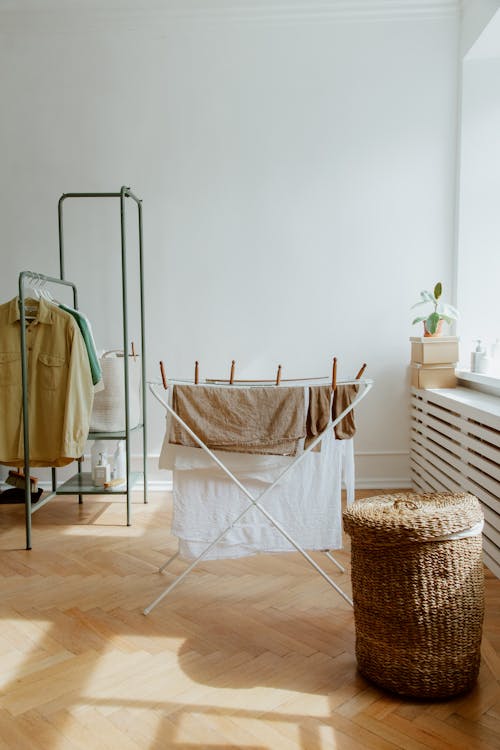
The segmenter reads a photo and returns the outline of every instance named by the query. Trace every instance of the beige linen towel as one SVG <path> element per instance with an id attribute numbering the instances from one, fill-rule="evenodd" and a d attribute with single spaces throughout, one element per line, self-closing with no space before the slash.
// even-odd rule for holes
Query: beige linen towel
<path id="1" fill-rule="evenodd" d="M 296 455 L 299 440 L 306 436 L 306 418 L 303 388 L 278 387 L 236 388 L 195 385 L 174 385 L 172 397 L 172 408 L 206 445 L 213 450 L 223 450 L 237 452 L 280 455 Z M 196 443 L 176 420 L 172 419 L 169 442 L 179 445 L 198 447 Z"/>
<path id="2" fill-rule="evenodd" d="M 326 429 L 330 418 L 331 388 L 328 384 L 321 386 L 314 386 L 309 388 L 309 406 L 306 423 L 307 429 L 305 448 L 322 432 Z M 359 386 L 355 385 L 338 385 L 333 398 L 332 419 L 335 420 L 355 398 L 358 392 Z M 352 409 L 334 429 L 336 439 L 348 439 L 354 436 L 356 430 L 354 416 Z M 312 450 L 320 450 L 320 444 Z"/>
<path id="3" fill-rule="evenodd" d="M 331 390 L 330 386 L 313 386 L 309 388 L 309 405 L 306 423 L 307 433 L 304 447 L 307 448 L 314 439 L 326 429 L 330 420 L 331 406 Z M 321 449 L 321 442 L 312 450 L 318 453 Z"/>
<path id="4" fill-rule="evenodd" d="M 355 399 L 359 389 L 358 385 L 338 385 L 335 391 L 333 409 L 333 419 L 335 420 Z M 351 410 L 334 428 L 336 439 L 348 439 L 353 437 L 356 431 L 354 415 L 354 410 Z"/>

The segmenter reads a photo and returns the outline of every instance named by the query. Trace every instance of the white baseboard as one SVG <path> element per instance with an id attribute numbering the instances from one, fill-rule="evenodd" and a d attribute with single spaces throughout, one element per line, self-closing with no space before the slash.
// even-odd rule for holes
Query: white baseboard
<path id="1" fill-rule="evenodd" d="M 412 486 L 410 475 L 409 460 L 409 450 L 391 451 L 366 451 L 355 451 L 355 473 L 357 489 L 387 489 L 408 488 Z"/>

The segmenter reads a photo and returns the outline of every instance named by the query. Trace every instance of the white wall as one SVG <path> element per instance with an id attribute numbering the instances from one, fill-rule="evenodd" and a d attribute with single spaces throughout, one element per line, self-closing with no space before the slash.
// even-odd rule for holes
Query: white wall
<path id="1" fill-rule="evenodd" d="M 281 362 L 284 377 L 329 373 L 332 355 L 339 357 L 340 376 L 351 376 L 364 360 L 377 385 L 358 411 L 358 478 L 367 485 L 400 485 L 407 482 L 409 335 L 415 335 L 409 309 L 421 290 L 440 280 L 449 289 L 452 275 L 454 153 L 459 24 L 453 3 L 361 3 L 351 12 L 335 0 L 305 6 L 263 4 L 206 3 L 183 14 L 176 5 L 165 12 L 109 12 L 88 10 L 0 12 L 0 136 L 4 154 L 0 190 L 2 253 L 0 299 L 13 297 L 21 268 L 57 274 L 57 199 L 63 191 L 111 191 L 128 184 L 144 201 L 149 374 L 157 378 L 157 360 L 164 359 L 169 373 L 178 377 L 192 374 L 194 359 L 201 360 L 202 376 L 228 373 L 230 359 L 236 359 L 239 376 L 269 376 Z M 120 345 L 118 318 L 118 207 L 91 203 L 67 205 L 67 276 L 79 283 L 82 307 L 91 315 L 100 347 Z M 151 453 L 158 453 L 162 434 L 162 416 L 151 402 Z"/>

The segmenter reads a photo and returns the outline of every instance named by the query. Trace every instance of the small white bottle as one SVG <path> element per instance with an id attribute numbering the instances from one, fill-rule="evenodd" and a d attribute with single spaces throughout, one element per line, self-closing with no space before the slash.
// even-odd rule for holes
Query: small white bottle
<path id="1" fill-rule="evenodd" d="M 103 453 L 99 453 L 99 460 L 94 470 L 94 486 L 104 486 L 104 484 L 110 481 L 110 468 L 109 464 L 106 460 Z"/>
<path id="2" fill-rule="evenodd" d="M 96 480 L 95 479 L 95 470 L 99 462 L 101 454 L 104 456 L 107 456 L 107 450 L 108 446 L 106 441 L 102 440 L 95 440 L 92 445 L 91 452 L 91 469 L 92 481 Z"/>
<path id="3" fill-rule="evenodd" d="M 482 340 L 475 340 L 477 341 L 475 350 L 471 354 L 471 372 L 475 372 L 477 373 L 481 372 L 482 362 L 483 357 L 486 353 L 486 351 L 482 344 Z"/>

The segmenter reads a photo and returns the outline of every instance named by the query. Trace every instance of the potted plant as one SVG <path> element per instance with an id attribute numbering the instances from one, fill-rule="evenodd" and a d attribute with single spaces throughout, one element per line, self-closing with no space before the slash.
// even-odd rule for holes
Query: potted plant
<path id="1" fill-rule="evenodd" d="M 459 313 L 454 307 L 439 300 L 442 294 L 442 283 L 437 282 L 432 293 L 426 290 L 420 291 L 421 300 L 411 307 L 413 308 L 431 303 L 433 310 L 429 315 L 416 317 L 412 322 L 412 325 L 423 321 L 424 325 L 424 337 L 441 335 L 442 324 L 443 320 L 450 324 L 458 318 Z"/>

